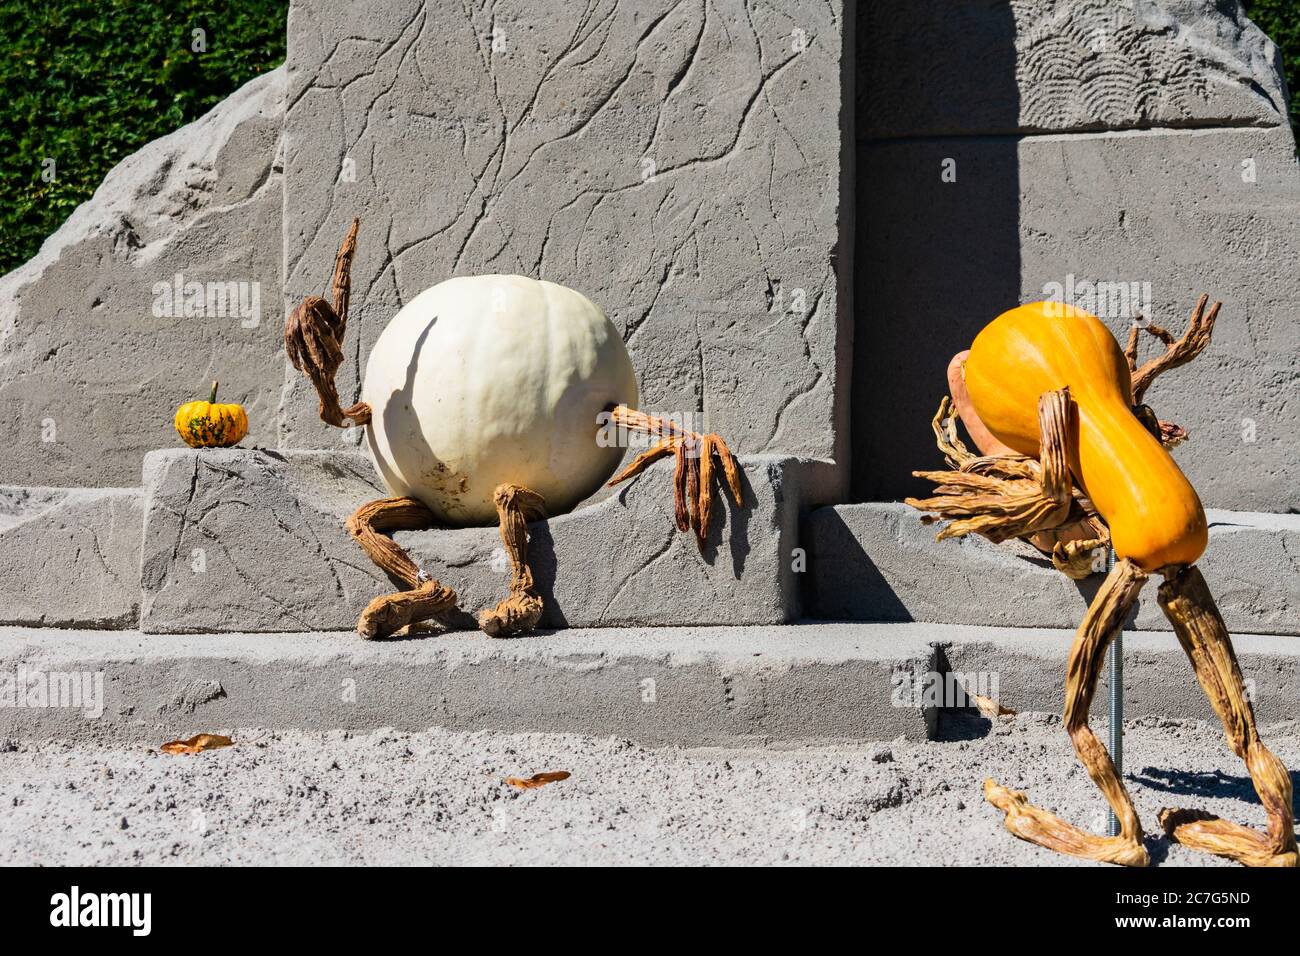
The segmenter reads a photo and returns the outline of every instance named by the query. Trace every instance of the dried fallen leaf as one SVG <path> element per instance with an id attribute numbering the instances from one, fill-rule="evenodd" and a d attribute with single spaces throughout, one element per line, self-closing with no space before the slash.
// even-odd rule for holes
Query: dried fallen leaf
<path id="1" fill-rule="evenodd" d="M 507 784 L 520 789 L 535 789 L 550 783 L 565 780 L 572 775 L 567 771 L 555 771 L 535 774 L 530 778 L 509 777 L 504 780 Z"/>
<path id="2" fill-rule="evenodd" d="M 977 708 L 984 717 L 991 718 L 1014 715 L 1018 713 L 1013 709 L 1003 706 L 996 700 L 985 696 L 972 694 L 970 696 L 975 703 Z"/>
<path id="3" fill-rule="evenodd" d="M 232 746 L 233 742 L 229 737 L 213 734 L 202 733 L 183 741 L 173 741 L 162 744 L 159 749 L 163 752 L 170 754 L 194 754 L 202 751 Z"/>

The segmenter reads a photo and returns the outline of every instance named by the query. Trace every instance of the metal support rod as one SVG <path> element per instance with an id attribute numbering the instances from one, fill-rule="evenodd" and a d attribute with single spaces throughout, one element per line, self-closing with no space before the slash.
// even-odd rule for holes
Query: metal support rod
<path id="1" fill-rule="evenodd" d="M 1123 632 L 1118 630 L 1108 652 L 1109 656 L 1109 750 L 1117 773 L 1122 780 L 1123 774 L 1123 715 L 1124 711 L 1123 664 Z M 1117 836 L 1121 833 L 1119 820 L 1112 810 L 1109 814 L 1108 835 Z M 1111 566 L 1115 563 L 1115 555 L 1112 548 L 1109 555 Z"/>

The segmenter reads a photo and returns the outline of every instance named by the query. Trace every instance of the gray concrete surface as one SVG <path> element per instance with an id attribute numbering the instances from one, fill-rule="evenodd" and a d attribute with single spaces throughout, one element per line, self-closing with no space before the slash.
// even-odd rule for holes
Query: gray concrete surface
<path id="1" fill-rule="evenodd" d="M 859 132 L 870 139 L 977 134 L 1031 134 L 1166 127 L 1284 125 L 1286 100 L 1276 46 L 1244 15 L 1235 0 L 1145 0 L 1117 3 L 1106 0 L 1011 0 L 1002 4 L 971 0 L 875 0 L 861 5 L 860 30 L 870 56 L 860 56 L 859 106 L 865 118 Z"/>
<path id="2" fill-rule="evenodd" d="M 663 864 L 1059 866 L 1086 865 L 1017 840 L 1002 828 L 1001 814 L 981 799 L 982 778 L 992 776 L 1092 832 L 1105 832 L 1104 802 L 1077 762 L 1057 716 L 1028 714 L 996 722 L 964 718 L 949 723 L 943 740 L 800 750 L 649 750 L 623 738 L 377 730 L 369 734 L 231 730 L 236 746 L 189 757 L 164 756 L 151 745 L 0 742 L 0 864 L 228 864 L 365 865 L 393 864 L 594 865 Z M 1127 783 L 1147 832 L 1147 849 L 1158 866 L 1225 865 L 1223 861 L 1170 844 L 1159 832 L 1155 814 L 1165 805 L 1202 808 L 1259 827 L 1265 818 L 1239 762 L 1228 751 L 1216 726 L 1153 718 L 1126 723 Z M 1291 768 L 1300 765 L 1300 728 L 1291 723 L 1263 727 L 1268 743 Z M 505 777 L 568 770 L 571 778 L 525 793 L 504 784 Z"/>
<path id="3" fill-rule="evenodd" d="M 0 707 L 0 734 L 57 738 L 143 738 L 194 733 L 189 727 L 209 723 L 310 729 L 445 726 L 462 729 L 556 731 L 627 735 L 648 743 L 734 744 L 923 736 L 933 727 L 934 706 L 900 688 L 922 687 L 936 657 L 927 633 L 895 630 L 884 641 L 842 627 L 575 629 L 511 640 L 493 640 L 476 631 L 367 643 L 352 633 L 273 635 L 152 635 L 40 629 L 0 629 L 0 674 L 102 674 L 102 707 Z"/>
<path id="4" fill-rule="evenodd" d="M 44 244 L 36 257 L 0 281 L 0 484 L 39 486 L 137 486 L 144 452 L 178 443 L 171 420 L 179 403 L 207 397 L 211 381 L 221 379 L 221 398 L 244 403 L 250 419 L 250 441 L 274 442 L 274 418 L 282 376 L 280 263 L 282 190 L 278 144 L 283 111 L 284 70 L 280 68 L 249 82 L 202 118 L 150 144 L 116 165 L 97 190 Z M 186 293 L 179 298 L 161 291 L 175 287 L 178 275 Z"/>
<path id="5" fill-rule="evenodd" d="M 143 519 L 142 496 L 138 489 L 75 489 L 0 487 L 0 623 L 56 627 L 134 628 L 138 623 L 140 542 Z"/>
<path id="6" fill-rule="evenodd" d="M 647 411 L 698 412 L 739 451 L 843 459 L 847 402 L 847 303 L 841 301 L 834 264 L 840 239 L 841 49 L 845 11 L 840 1 L 791 4 L 603 0 L 599 2 L 504 0 L 486 8 L 403 0 L 365 6 L 293 0 L 288 23 L 289 106 L 285 126 L 285 291 L 289 303 L 324 288 L 339 241 L 354 214 L 363 220 L 353 275 L 354 346 L 362 361 L 389 316 L 423 288 L 454 275 L 502 272 L 530 275 L 577 288 L 605 309 L 627 341 Z M 316 403 L 299 375 L 289 374 L 282 412 L 286 445 L 332 448 L 343 439 L 316 421 Z M 343 396 L 356 395 L 359 362 L 351 361 L 339 373 Z"/>
<path id="7" fill-rule="evenodd" d="M 802 525 L 803 542 L 808 551 L 806 614 L 827 619 L 922 621 L 1017 627 L 1074 627 L 1102 581 L 1100 574 L 1078 584 L 1061 575 L 1034 549 L 1015 540 L 995 546 L 982 537 L 934 542 L 937 526 L 922 525 L 919 511 L 898 502 L 833 506 L 814 510 Z M 1209 510 L 1210 543 L 1199 564 L 1231 631 L 1300 636 L 1300 516 Z M 1155 598 L 1158 576 L 1147 587 L 1128 626 L 1144 630 L 1170 630 Z"/>
<path id="8" fill-rule="evenodd" d="M 210 726 L 258 726 L 276 729 L 418 729 L 434 725 L 465 730 L 568 732 L 625 736 L 649 744 L 740 746 L 923 737 L 934 733 L 940 709 L 970 704 L 955 688 L 996 697 L 1015 710 L 1060 711 L 1071 630 L 975 628 L 954 625 L 813 623 L 778 627 L 573 629 L 495 641 L 473 630 L 367 644 L 351 633 L 174 635 L 19 628 L 0 628 L 0 691 L 27 682 L 38 689 L 0 707 L 0 733 L 26 739 L 113 740 L 187 736 Z M 1127 714 L 1209 719 L 1213 716 L 1173 635 L 1135 632 L 1125 637 Z M 1300 645 L 1292 638 L 1240 635 L 1233 641 L 1262 720 L 1300 718 Z M 50 688 L 79 674 L 80 699 Z"/>
<path id="9" fill-rule="evenodd" d="M 925 489 L 909 472 L 939 464 L 928 425 L 945 387 L 946 364 L 991 318 L 1022 302 L 1062 297 L 1100 315 L 1123 342 L 1135 312 L 1178 332 L 1202 292 L 1224 303 L 1212 346 L 1201 358 L 1157 382 L 1148 399 L 1159 414 L 1192 432 L 1176 457 L 1209 507 L 1275 512 L 1300 510 L 1300 461 L 1292 439 L 1300 419 L 1300 352 L 1295 346 L 1300 277 L 1288 264 L 1300 257 L 1300 176 L 1275 47 L 1228 2 L 1144 0 L 1136 5 L 1063 0 L 991 4 L 961 1 L 875 4 L 858 38 L 865 113 L 857 151 L 859 189 L 858 308 L 854 350 L 854 408 L 871 410 L 854 418 L 854 495 L 857 500 L 896 500 Z M 1098 282 L 1115 291 L 1138 284 L 1138 297 L 1087 294 Z"/>
<path id="10" fill-rule="evenodd" d="M 368 458 L 356 453 L 176 449 L 151 453 L 146 462 L 142 629 L 149 632 L 274 631 L 350 629 L 370 599 L 394 589 L 346 532 L 344 521 L 361 504 L 388 494 L 379 486 Z M 577 626 L 780 623 L 800 615 L 796 577 L 797 512 L 803 499 L 815 495 L 828 470 L 826 464 L 756 455 L 741 460 L 747 507 L 738 511 L 729 498 L 718 503 L 715 528 L 702 555 L 692 536 L 678 533 L 673 520 L 671 462 L 664 462 L 574 512 L 531 526 L 530 560 L 545 604 L 544 625 Z M 510 566 L 496 527 L 402 532 L 395 537 L 431 575 L 458 591 L 461 610 L 474 614 L 501 601 L 508 589 Z"/>

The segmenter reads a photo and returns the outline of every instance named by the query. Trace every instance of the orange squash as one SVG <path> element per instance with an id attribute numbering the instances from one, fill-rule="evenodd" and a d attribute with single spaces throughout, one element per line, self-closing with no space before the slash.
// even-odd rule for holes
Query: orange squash
<path id="1" fill-rule="evenodd" d="M 987 325 L 976 337 L 965 365 L 965 382 L 976 412 L 997 439 L 1020 453 L 1036 457 L 1039 453 L 1038 398 L 1045 392 L 1067 387 L 1078 409 L 1077 440 L 1072 441 L 1071 471 L 1109 527 L 1115 552 L 1150 573 L 1170 565 L 1195 563 L 1207 545 L 1207 525 L 1200 499 L 1171 456 L 1132 413 L 1130 372 L 1121 348 L 1106 326 L 1096 316 L 1057 302 L 1037 302 L 1008 311 Z"/>

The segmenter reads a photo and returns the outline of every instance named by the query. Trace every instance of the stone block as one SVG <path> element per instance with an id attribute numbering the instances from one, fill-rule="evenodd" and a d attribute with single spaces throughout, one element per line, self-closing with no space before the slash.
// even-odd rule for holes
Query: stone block
<path id="1" fill-rule="evenodd" d="M 138 580 L 141 541 L 142 497 L 139 489 L 87 489 L 29 488 L 0 486 L 0 623 L 52 627 L 135 628 L 140 604 Z"/>
<path id="2" fill-rule="evenodd" d="M 197 121 L 144 147 L 112 169 L 91 199 L 79 207 L 33 259 L 0 280 L 0 444 L 7 450 L 0 468 L 0 483 L 36 486 L 136 486 L 145 451 L 178 443 L 171 421 L 178 404 L 207 396 L 212 379 L 221 379 L 221 398 L 246 404 L 251 424 L 250 442 L 275 440 L 275 416 L 284 369 L 280 343 L 281 175 L 277 149 L 283 110 L 284 71 L 280 68 L 250 82 Z"/>
<path id="3" fill-rule="evenodd" d="M 996 546 L 979 536 L 934 542 L 935 527 L 923 525 L 917 511 L 903 504 L 881 503 L 819 508 L 809 514 L 803 534 L 809 557 L 807 613 L 820 618 L 884 621 L 914 621 L 1010 627 L 1074 628 L 1103 578 L 1099 574 L 1077 583 L 1060 574 L 1034 549 L 1016 540 Z M 1231 631 L 1300 636 L 1300 515 L 1278 515 L 1210 510 L 1210 543 L 1199 565 Z M 1143 630 L 1170 630 L 1154 594 L 1160 578 L 1153 575 L 1128 626 Z"/>
<path id="4" fill-rule="evenodd" d="M 1300 509 L 1300 462 L 1294 438 L 1300 426 L 1300 360 L 1294 302 L 1300 301 L 1300 275 L 1290 264 L 1300 260 L 1300 176 L 1290 131 L 1281 127 L 917 140 L 871 144 L 861 152 L 861 177 L 891 185 L 872 196 L 859 281 L 871 281 L 872 298 L 859 317 L 855 350 L 855 498 L 886 501 L 929 491 L 910 471 L 940 466 L 929 423 L 946 388 L 945 367 L 990 319 L 1021 302 L 1063 297 L 1100 315 L 1123 343 L 1136 313 L 1179 334 L 1202 291 L 1224 303 L 1211 346 L 1198 360 L 1159 379 L 1146 398 L 1160 416 L 1188 428 L 1192 439 L 1174 453 L 1207 507 L 1283 513 Z M 956 182 L 941 182 L 942 163 L 955 162 Z M 1143 358 L 1154 354 L 1154 339 L 1144 335 Z"/>
<path id="5" fill-rule="evenodd" d="M 383 496 L 368 459 L 359 454 L 228 449 L 154 452 L 146 459 L 142 630 L 150 632 L 349 630 L 369 600 L 393 588 L 345 531 L 344 520 L 363 502 Z M 741 459 L 748 507 L 738 512 L 728 500 L 702 555 L 691 536 L 678 533 L 673 520 L 671 463 L 664 462 L 606 496 L 565 515 L 530 526 L 530 560 L 547 607 L 542 626 L 565 627 L 648 624 L 770 624 L 788 620 L 800 614 L 795 572 L 798 503 L 813 493 L 825 464 L 759 456 Z M 496 527 L 399 532 L 395 537 L 430 574 L 457 590 L 462 610 L 473 613 L 496 604 L 508 592 L 509 566 Z"/>
<path id="6" fill-rule="evenodd" d="M 378 333 L 399 307 L 425 288 L 457 274 L 517 273 L 573 286 L 605 309 L 628 343 L 645 407 L 659 413 L 701 412 L 707 430 L 723 433 L 736 451 L 833 458 L 846 436 L 836 423 L 847 407 L 841 338 L 847 328 L 834 265 L 840 234 L 842 4 L 669 3 L 503 0 L 489 7 L 398 2 L 344 6 L 324 0 L 295 0 L 290 7 L 285 229 L 286 307 L 325 288 L 339 241 L 353 215 L 361 218 L 348 334 L 357 351 L 340 372 L 340 390 L 349 402 L 358 393 L 358 374 Z M 283 447 L 336 447 L 346 439 L 319 426 L 307 384 L 290 369 L 282 405 Z"/>
<path id="7" fill-rule="evenodd" d="M 998 3 L 968 0 L 873 0 L 860 6 L 858 104 L 863 116 L 858 135 L 871 140 L 910 137 L 1065 132 L 1204 126 L 1277 126 L 1286 124 L 1286 92 L 1277 49 L 1232 0 L 1140 0 L 1123 4 L 1107 0 L 1014 0 Z"/>

